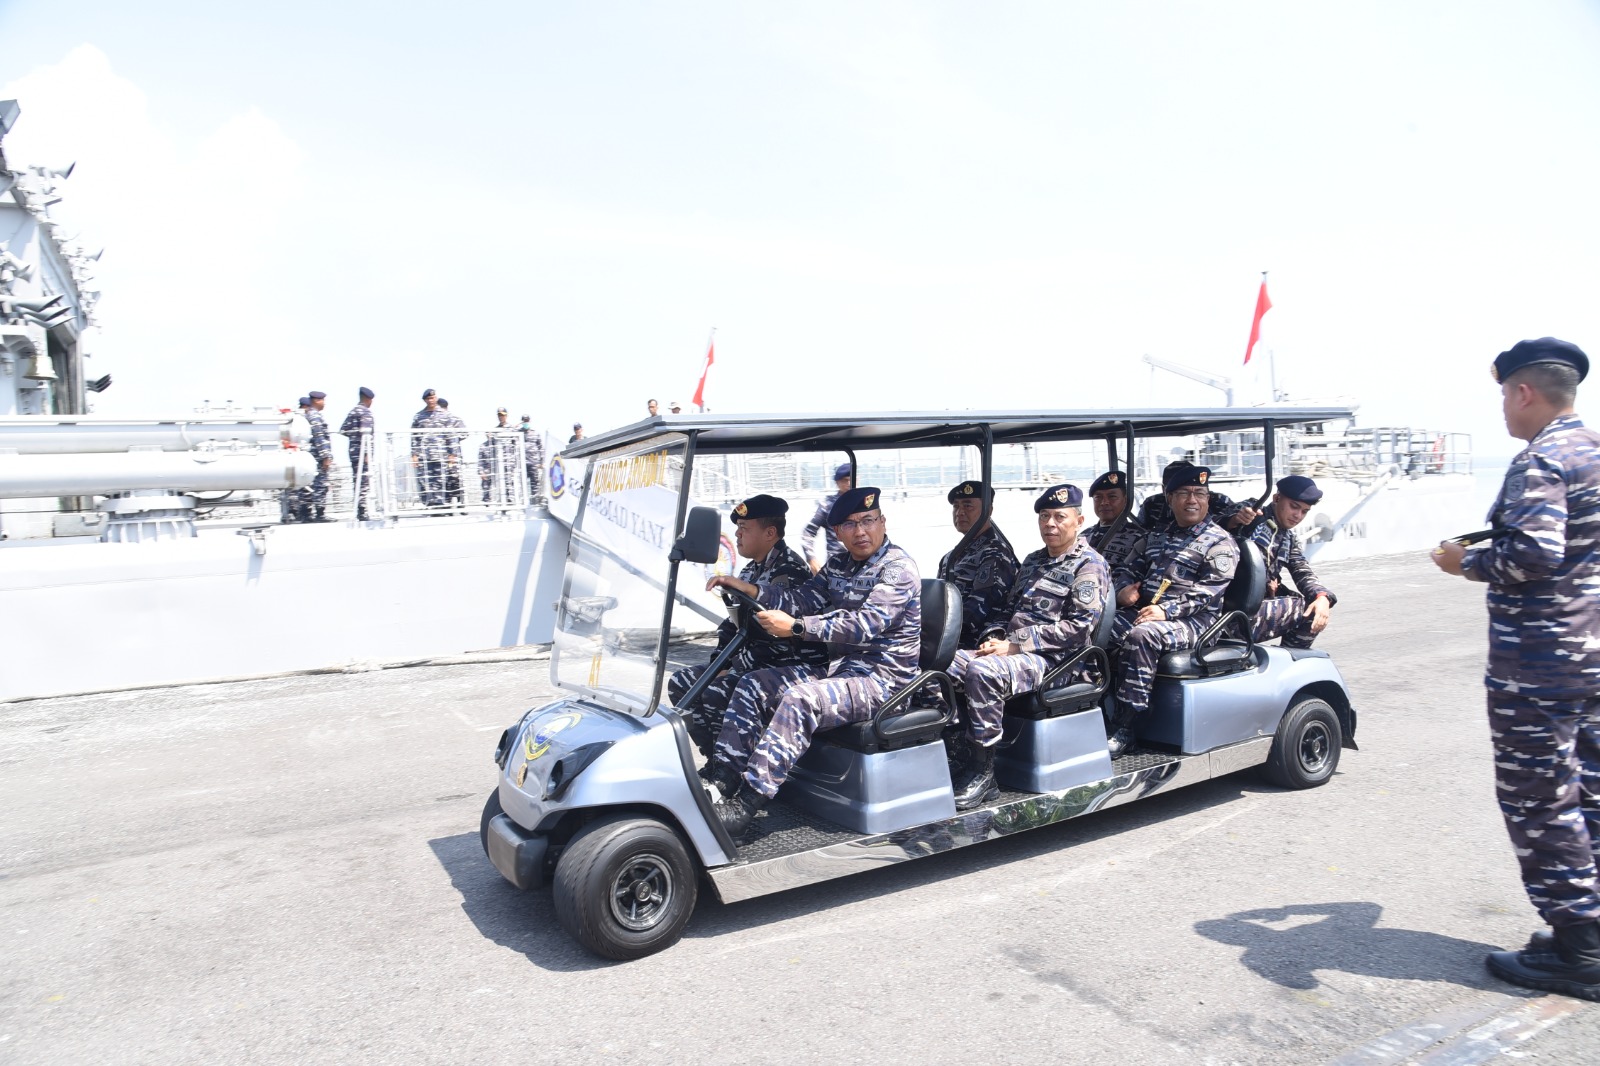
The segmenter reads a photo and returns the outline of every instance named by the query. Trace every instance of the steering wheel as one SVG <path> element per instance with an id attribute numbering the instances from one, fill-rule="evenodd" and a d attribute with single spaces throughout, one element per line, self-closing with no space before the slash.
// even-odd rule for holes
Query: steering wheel
<path id="1" fill-rule="evenodd" d="M 767 610 L 757 600 L 740 590 L 727 586 L 721 586 L 719 590 L 725 603 L 730 609 L 737 608 L 742 608 L 743 612 L 740 616 L 740 622 L 749 624 L 753 629 L 759 629 L 759 624 L 754 622 L 754 615 Z"/>

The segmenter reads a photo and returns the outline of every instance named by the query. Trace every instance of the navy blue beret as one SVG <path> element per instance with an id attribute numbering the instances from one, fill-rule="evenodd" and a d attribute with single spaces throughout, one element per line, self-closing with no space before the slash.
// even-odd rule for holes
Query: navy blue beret
<path id="1" fill-rule="evenodd" d="M 783 517 L 787 514 L 789 504 L 784 499 L 766 494 L 758 494 L 743 501 L 732 510 L 730 520 L 736 523 L 741 519 L 766 519 Z"/>
<path id="2" fill-rule="evenodd" d="M 1589 368 L 1589 360 L 1585 353 L 1575 345 L 1552 337 L 1546 337 L 1533 340 L 1524 340 L 1498 355 L 1492 365 L 1492 376 L 1497 383 L 1503 382 L 1515 372 L 1527 366 L 1537 363 L 1556 363 L 1569 366 L 1576 369 L 1580 383 L 1586 376 Z"/>
<path id="3" fill-rule="evenodd" d="M 312 391 L 307 394 L 310 399 L 314 400 L 326 398 L 326 393 L 319 391 Z"/>
<path id="4" fill-rule="evenodd" d="M 1323 498 L 1323 493 L 1311 478 L 1300 475 L 1293 475 L 1280 479 L 1276 484 L 1277 491 L 1290 499 L 1307 504 L 1315 504 Z"/>
<path id="5" fill-rule="evenodd" d="M 436 396 L 437 394 L 435 389 L 429 388 L 424 390 L 421 398 L 425 401 L 431 396 Z"/>
<path id="6" fill-rule="evenodd" d="M 947 501 L 953 503 L 960 499 L 992 499 L 993 493 L 991 488 L 976 480 L 967 480 L 953 487 L 947 494 Z"/>
<path id="7" fill-rule="evenodd" d="M 1034 502 L 1034 509 L 1036 513 L 1055 508 L 1081 508 L 1083 497 L 1081 490 L 1073 484 L 1061 484 L 1048 489 Z"/>
<path id="8" fill-rule="evenodd" d="M 367 387 L 361 387 L 359 390 L 359 394 L 361 398 L 368 399 L 376 398 L 374 391 Z"/>
<path id="9" fill-rule="evenodd" d="M 852 514 L 880 508 L 880 490 L 875 487 L 860 487 L 841 493 L 830 510 L 827 521 L 830 526 L 837 526 L 849 518 Z"/>
<path id="10" fill-rule="evenodd" d="M 1163 475 L 1163 489 L 1168 492 L 1190 485 L 1207 486 L 1211 472 L 1208 467 L 1200 467 L 1187 463 L 1169 466 Z"/>
<path id="11" fill-rule="evenodd" d="M 1113 489 L 1127 492 L 1129 483 L 1128 475 L 1120 471 L 1109 471 L 1096 478 L 1088 491 L 1091 497 L 1096 493 L 1103 490 Z"/>
<path id="12" fill-rule="evenodd" d="M 310 405 L 310 401 L 309 397 L 303 396 L 298 399 L 298 406 L 305 407 Z"/>
<path id="13" fill-rule="evenodd" d="M 847 462 L 839 465 L 834 472 L 833 476 L 835 481 L 852 476 L 852 464 Z"/>

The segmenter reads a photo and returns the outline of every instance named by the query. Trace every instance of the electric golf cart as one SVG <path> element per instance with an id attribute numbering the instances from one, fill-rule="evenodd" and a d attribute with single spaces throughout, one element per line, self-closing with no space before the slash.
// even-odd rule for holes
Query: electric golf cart
<path id="1" fill-rule="evenodd" d="M 528 712 L 502 735 L 494 755 L 499 780 L 481 815 L 481 841 L 494 868 L 520 890 L 552 886 L 557 917 L 570 934 L 597 954 L 624 961 L 659 951 L 677 941 L 704 885 L 727 904 L 1015 834 L 1256 766 L 1290 789 L 1322 785 L 1334 774 L 1342 747 L 1354 747 L 1355 714 L 1339 672 L 1325 652 L 1259 645 L 1250 640 L 1250 619 L 1267 590 L 1263 559 L 1247 540 L 1220 619 L 1195 647 L 1164 655 L 1136 746 L 1114 760 L 1108 753 L 1103 711 L 1114 677 L 1109 612 L 1091 648 L 1047 678 L 1041 690 L 1009 701 L 996 771 L 1003 793 L 988 806 L 957 813 L 942 735 L 956 701 L 912 698 L 918 690 L 945 687 L 961 624 L 960 596 L 942 580 L 923 580 L 921 675 L 867 721 L 820 733 L 757 823 L 753 841 L 737 846 L 717 820 L 683 716 L 661 695 L 668 668 L 706 660 L 712 628 L 729 612 L 745 627 L 756 604 L 705 592 L 709 575 L 738 571 L 725 515 L 744 495 L 792 486 L 801 458 L 816 452 L 920 454 L 912 449 L 959 449 L 991 485 L 997 447 L 1104 441 L 1107 466 L 1134 474 L 1135 440 L 1264 429 L 1265 487 L 1271 492 L 1274 428 L 1350 418 L 1349 408 L 1257 408 L 1177 411 L 1070 411 L 811 416 L 660 416 L 573 444 L 565 454 L 571 535 L 552 652 L 552 679 L 565 696 Z M 686 709 L 745 637 L 743 628 L 681 702 Z M 884 509 L 896 544 L 897 501 L 906 495 L 886 484 Z M 790 541 L 816 492 L 795 494 Z M 1012 526 L 1019 556 L 1034 546 L 1028 529 Z M 993 512 L 986 502 L 983 517 L 954 547 L 963 551 Z M 934 573 L 938 556 L 913 550 L 925 576 Z"/>

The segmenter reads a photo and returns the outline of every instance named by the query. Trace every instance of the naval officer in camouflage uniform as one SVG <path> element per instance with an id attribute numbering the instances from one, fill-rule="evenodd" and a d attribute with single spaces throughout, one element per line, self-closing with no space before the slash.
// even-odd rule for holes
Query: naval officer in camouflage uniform
<path id="1" fill-rule="evenodd" d="M 1199 469 L 1188 460 L 1176 460 L 1163 469 L 1163 492 L 1149 496 L 1140 505 L 1139 522 L 1148 530 L 1152 530 L 1171 521 L 1173 513 L 1167 499 L 1165 485 L 1169 474 L 1181 469 Z M 1208 514 L 1215 523 L 1223 524 L 1231 517 L 1237 506 L 1227 495 L 1211 491 L 1208 498 Z"/>
<path id="2" fill-rule="evenodd" d="M 984 521 L 983 528 L 952 565 L 953 550 L 941 559 L 936 576 L 954 584 L 960 593 L 963 615 L 959 647 L 976 648 L 980 637 L 1001 614 L 1016 579 L 1019 565 L 1013 547 L 992 520 Z M 980 519 L 985 502 L 992 503 L 993 490 L 981 482 L 968 480 L 952 488 L 946 496 L 951 505 L 954 528 L 964 537 Z"/>
<path id="3" fill-rule="evenodd" d="M 1034 503 L 1043 547 L 1026 556 L 999 623 L 986 629 L 976 651 L 958 650 L 948 673 L 966 691 L 966 734 L 973 753 L 954 782 L 957 810 L 965 810 L 993 801 L 1000 793 L 993 774 L 995 747 L 1002 737 L 1004 704 L 1009 697 L 1035 690 L 1049 671 L 1091 643 L 1104 611 L 1110 607 L 1111 573 L 1105 559 L 1078 534 L 1083 521 L 1081 489 L 1068 483 L 1047 489 Z"/>
<path id="4" fill-rule="evenodd" d="M 446 504 L 465 504 L 464 494 L 462 441 L 468 436 L 465 420 L 449 411 L 449 402 L 441 397 L 438 402 L 439 409 L 443 414 L 450 432 L 444 435 L 446 451 L 446 462 L 444 486 Z"/>
<path id="5" fill-rule="evenodd" d="M 442 507 L 445 502 L 445 476 L 449 453 L 449 429 L 454 422 L 448 412 L 439 408 L 436 390 L 429 388 L 421 395 L 425 405 L 413 418 L 410 429 L 421 433 L 413 433 L 411 444 L 411 461 L 416 474 L 419 495 L 423 506 Z"/>
<path id="6" fill-rule="evenodd" d="M 1270 510 L 1251 529 L 1248 536 L 1262 551 L 1267 579 L 1266 595 L 1252 620 L 1252 639 L 1260 643 L 1279 636 L 1281 647 L 1308 649 L 1327 624 L 1330 610 L 1338 598 L 1319 580 L 1305 558 L 1294 529 L 1324 495 L 1311 478 L 1295 475 L 1278 480 Z M 1282 575 L 1287 569 L 1297 592 L 1283 590 Z"/>
<path id="7" fill-rule="evenodd" d="M 685 713 L 690 734 L 708 757 L 735 685 L 743 675 L 758 669 L 806 664 L 826 670 L 828 659 L 826 646 L 789 637 L 775 637 L 746 623 L 747 639 L 722 672 L 704 689 L 695 708 L 679 708 L 681 699 L 711 664 L 687 667 L 674 672 L 667 682 L 671 703 Z M 739 580 L 752 586 L 767 585 L 776 588 L 793 588 L 812 578 L 806 562 L 785 543 L 787 501 L 761 493 L 736 505 L 730 517 L 735 527 L 735 544 L 738 554 L 749 561 L 740 572 Z M 717 648 L 718 652 L 738 633 L 730 619 L 719 626 Z"/>
<path id="8" fill-rule="evenodd" d="M 545 452 L 541 433 L 533 428 L 528 415 L 524 415 L 518 428 L 523 433 L 524 459 L 529 484 L 530 502 L 538 502 L 541 497 L 542 476 L 545 463 Z"/>
<path id="9" fill-rule="evenodd" d="M 1113 571 L 1118 612 L 1113 636 L 1121 642 L 1115 714 L 1108 725 L 1110 753 L 1118 756 L 1133 740 L 1132 724 L 1147 708 L 1159 658 L 1164 651 L 1190 647 L 1219 616 L 1223 596 L 1236 570 L 1239 553 L 1237 542 L 1208 514 L 1210 468 L 1185 465 L 1169 467 L 1163 482 L 1172 519 L 1148 532 L 1143 555 Z"/>
<path id="10" fill-rule="evenodd" d="M 319 391 L 312 391 L 307 394 L 309 405 L 305 415 L 310 426 L 310 452 L 317 465 L 317 471 L 308 495 L 302 498 L 301 522 L 326 522 L 325 511 L 329 488 L 329 474 L 332 464 L 332 449 L 331 440 L 325 417 L 322 412 L 325 406 L 326 393 Z"/>
<path id="11" fill-rule="evenodd" d="M 731 577 L 715 577 L 707 587 L 724 585 L 745 591 L 769 609 L 756 616 L 763 629 L 773 636 L 794 636 L 828 645 L 831 667 L 797 666 L 758 670 L 744 676 L 735 688 L 718 740 L 710 776 L 725 793 L 736 787 L 734 799 L 718 808 L 719 818 L 735 837 L 749 830 L 756 814 L 776 793 L 796 761 L 805 753 L 815 732 L 869 719 L 896 689 L 913 681 L 918 671 L 921 631 L 920 575 L 912 556 L 888 541 L 878 488 L 857 488 L 841 493 L 827 518 L 843 546 L 812 578 L 796 588 L 750 584 Z M 763 728 L 764 712 L 772 710 L 771 722 Z"/>
<path id="12" fill-rule="evenodd" d="M 829 516 L 840 495 L 852 489 L 853 479 L 851 463 L 843 463 L 836 468 L 834 476 L 837 491 L 821 499 L 811 520 L 803 529 L 801 541 L 801 551 L 809 559 L 811 572 L 816 573 L 828 558 L 843 549 L 829 521 Z M 819 532 L 824 536 L 820 554 L 813 542 Z"/>
<path id="13" fill-rule="evenodd" d="M 1142 554 L 1146 527 L 1128 509 L 1129 500 L 1128 475 L 1120 471 L 1109 471 L 1096 478 L 1089 490 L 1097 522 L 1081 534 L 1111 567 L 1119 566 Z"/>
<path id="14" fill-rule="evenodd" d="M 359 390 L 359 403 L 351 409 L 341 424 L 340 432 L 348 438 L 348 452 L 352 470 L 353 490 L 356 497 L 357 520 L 368 519 L 367 503 L 374 452 L 372 440 L 374 432 L 374 421 L 370 406 L 376 394 L 369 388 L 362 386 Z"/>
<path id="15" fill-rule="evenodd" d="M 1489 650 L 1486 680 L 1497 793 L 1530 900 L 1552 931 L 1536 933 L 1524 950 L 1493 952 L 1486 961 L 1490 971 L 1518 985 L 1600 1001 L 1600 895 L 1595 858 L 1600 852 L 1600 433 L 1585 426 L 1574 410 L 1576 388 L 1588 371 L 1588 357 L 1572 343 L 1545 338 L 1516 344 L 1493 361 L 1508 432 L 1529 444 L 1512 461 L 1491 513 L 1492 538 L 1466 548 L 1455 542 L 1442 543 L 1432 556 L 1442 570 L 1488 584 Z"/>

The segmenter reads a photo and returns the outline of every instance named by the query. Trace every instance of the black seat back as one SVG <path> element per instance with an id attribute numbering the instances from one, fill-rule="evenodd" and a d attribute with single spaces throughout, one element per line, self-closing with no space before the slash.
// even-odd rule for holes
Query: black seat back
<path id="1" fill-rule="evenodd" d="M 1113 589 L 1113 593 L 1108 599 L 1102 611 L 1100 619 L 1092 639 L 1092 645 L 1103 650 L 1109 649 L 1112 642 L 1114 628 L 1117 616 L 1117 606 Z"/>
<path id="2" fill-rule="evenodd" d="M 1239 543 L 1239 558 L 1235 573 L 1224 594 L 1222 607 L 1224 613 L 1240 612 L 1247 616 L 1253 616 L 1266 596 L 1267 577 L 1264 557 L 1260 548 L 1253 540 L 1241 539 Z"/>
<path id="3" fill-rule="evenodd" d="M 946 581 L 937 579 L 923 579 L 921 590 L 921 641 L 919 665 L 922 670 L 944 671 L 948 668 L 958 647 L 963 619 L 960 595 L 954 585 Z"/>

